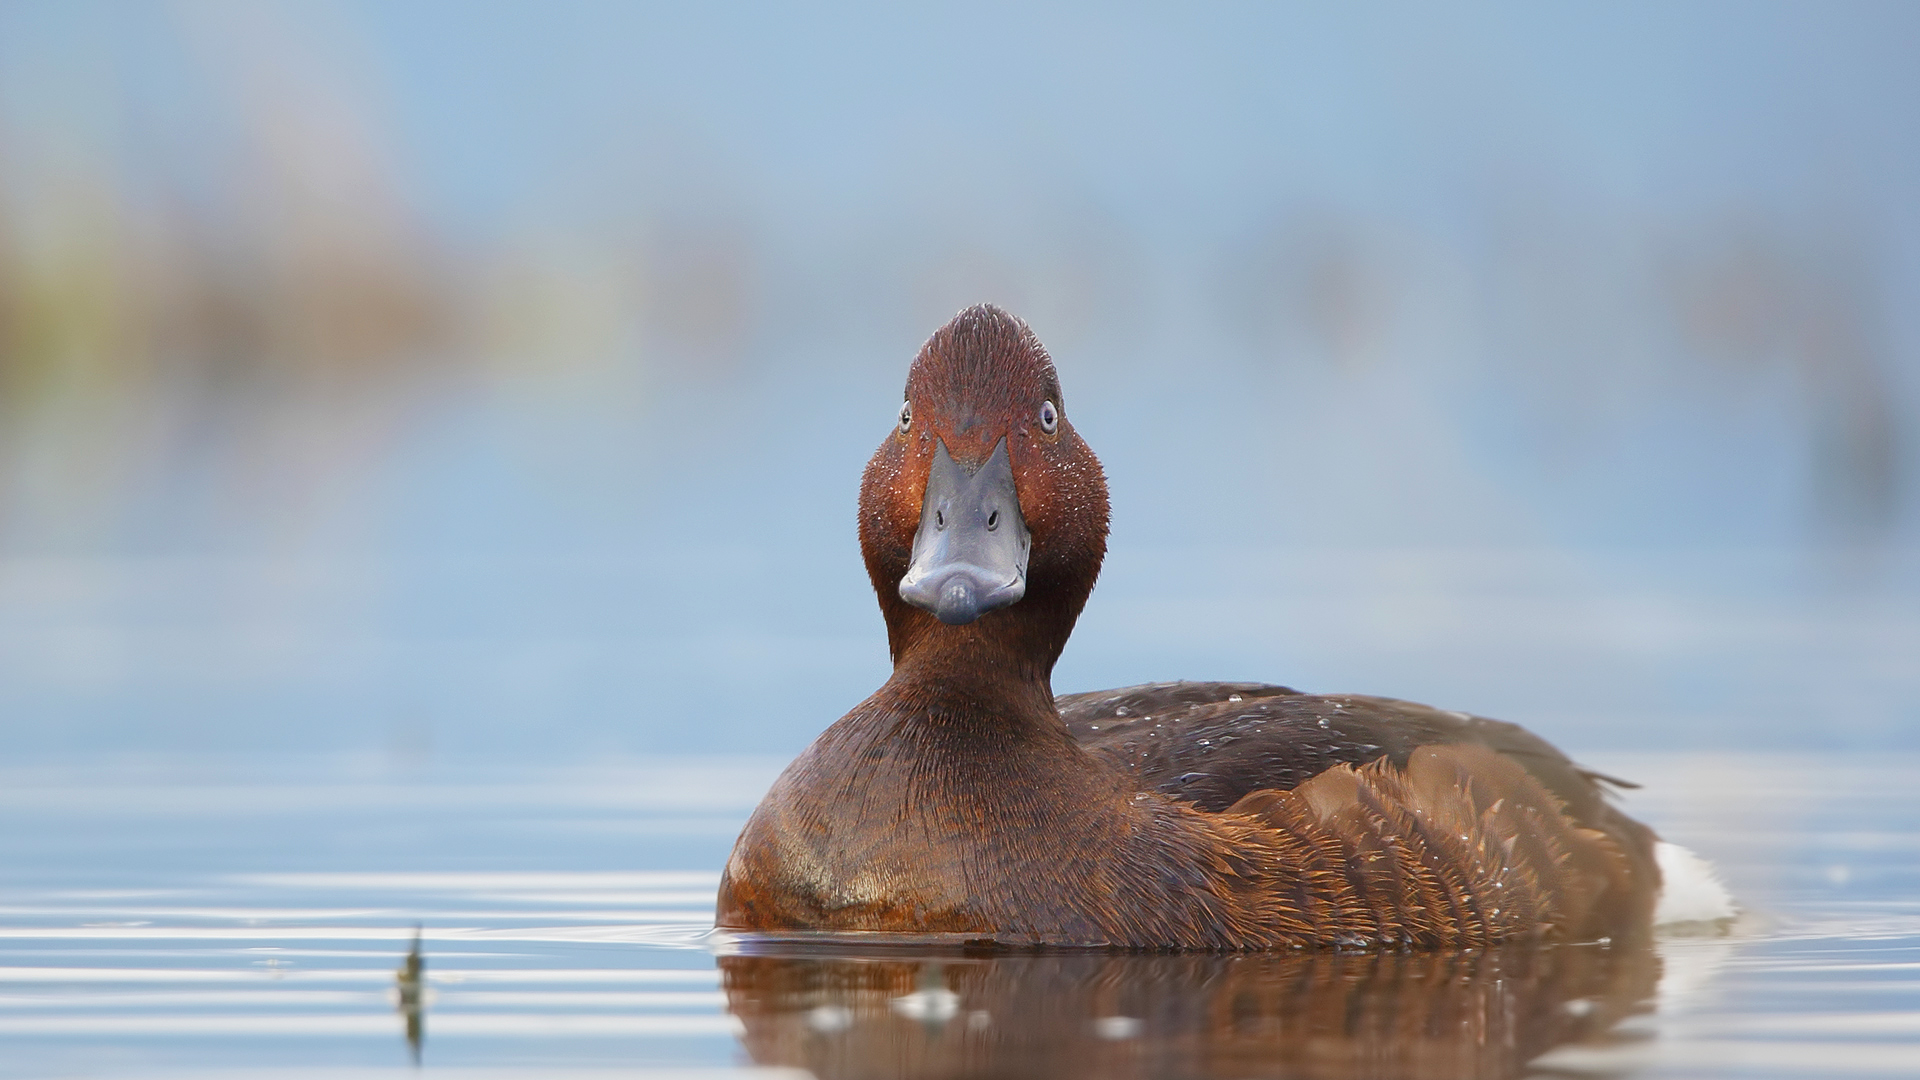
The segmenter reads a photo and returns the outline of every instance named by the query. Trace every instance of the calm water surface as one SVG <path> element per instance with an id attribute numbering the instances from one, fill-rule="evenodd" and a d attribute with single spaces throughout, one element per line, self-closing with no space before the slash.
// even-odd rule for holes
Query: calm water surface
<path id="1" fill-rule="evenodd" d="M 1748 911 L 1731 929 L 1667 935 L 1650 951 L 1591 946 L 1437 954 L 1233 956 L 987 956 L 748 948 L 709 933 L 712 892 L 726 847 L 781 762 L 740 758 L 524 775 L 429 773 L 357 776 L 349 766 L 251 762 L 0 773 L 0 1077 L 266 1076 L 363 1078 L 424 1072 L 476 1076 L 716 1076 L 738 1071 L 831 1076 L 1894 1076 L 1920 1073 L 1920 759 L 1603 755 L 1587 762 L 1646 784 L 1627 801 L 1637 814 L 1716 861 Z"/>

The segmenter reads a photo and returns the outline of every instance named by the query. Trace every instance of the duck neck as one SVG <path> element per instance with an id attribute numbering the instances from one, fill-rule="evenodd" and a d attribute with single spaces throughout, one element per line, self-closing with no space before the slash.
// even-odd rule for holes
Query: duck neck
<path id="1" fill-rule="evenodd" d="M 911 635 L 897 655 L 889 688 L 900 704 L 915 713 L 1059 729 L 1060 723 L 1050 687 L 1051 670 L 1060 650 L 1032 640 L 1024 621 L 1008 612 L 996 613 L 968 626 L 948 627 L 929 621 L 921 633 Z"/>
<path id="2" fill-rule="evenodd" d="M 949 625 L 901 598 L 898 584 L 906 570 L 903 558 L 885 559 L 866 538 L 868 568 L 887 629 L 894 672 L 886 691 L 908 713 L 977 718 L 999 717 L 1043 730 L 1065 733 L 1052 697 L 1051 673 L 1092 590 L 1104 551 L 1104 500 L 1097 515 L 1101 531 L 1089 543 L 1063 545 L 1054 558 L 1036 558 L 1029 570 L 1024 597 L 961 625 Z"/>

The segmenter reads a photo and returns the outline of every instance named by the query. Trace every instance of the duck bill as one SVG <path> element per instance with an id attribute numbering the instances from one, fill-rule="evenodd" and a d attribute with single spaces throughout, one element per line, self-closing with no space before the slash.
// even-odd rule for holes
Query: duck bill
<path id="1" fill-rule="evenodd" d="M 1014 603 L 1024 595 L 1031 539 L 1021 514 L 1006 440 L 1003 436 L 986 462 L 970 471 L 952 458 L 943 440 L 938 442 L 924 493 L 921 519 L 913 544 L 911 565 L 899 585 L 900 597 L 952 626 L 969 623 L 986 613 Z"/>

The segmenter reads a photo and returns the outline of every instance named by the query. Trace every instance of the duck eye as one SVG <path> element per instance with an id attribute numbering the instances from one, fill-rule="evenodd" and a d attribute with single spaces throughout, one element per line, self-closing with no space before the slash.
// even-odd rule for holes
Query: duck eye
<path id="1" fill-rule="evenodd" d="M 1039 415 L 1041 429 L 1045 434 L 1052 435 L 1057 431 L 1059 418 L 1057 410 L 1052 400 L 1047 400 L 1042 403 Z"/>
<path id="2" fill-rule="evenodd" d="M 907 432 L 911 426 L 912 416 L 911 402 L 903 402 L 899 412 L 898 425 L 898 430 L 903 433 Z"/>

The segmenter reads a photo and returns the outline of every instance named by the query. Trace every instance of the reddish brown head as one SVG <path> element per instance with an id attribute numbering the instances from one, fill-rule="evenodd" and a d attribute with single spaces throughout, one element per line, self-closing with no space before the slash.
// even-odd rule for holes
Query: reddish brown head
<path id="1" fill-rule="evenodd" d="M 1109 507 L 1100 463 L 1067 419 L 1056 372 L 1047 353 L 1024 322 L 995 307 L 983 304 L 963 311 L 928 340 L 910 369 L 898 423 L 865 469 L 861 495 L 860 535 L 865 561 L 887 622 L 895 667 L 917 658 L 937 658 L 951 667 L 993 668 L 996 678 L 1045 682 L 1093 586 L 1104 556 Z"/>

